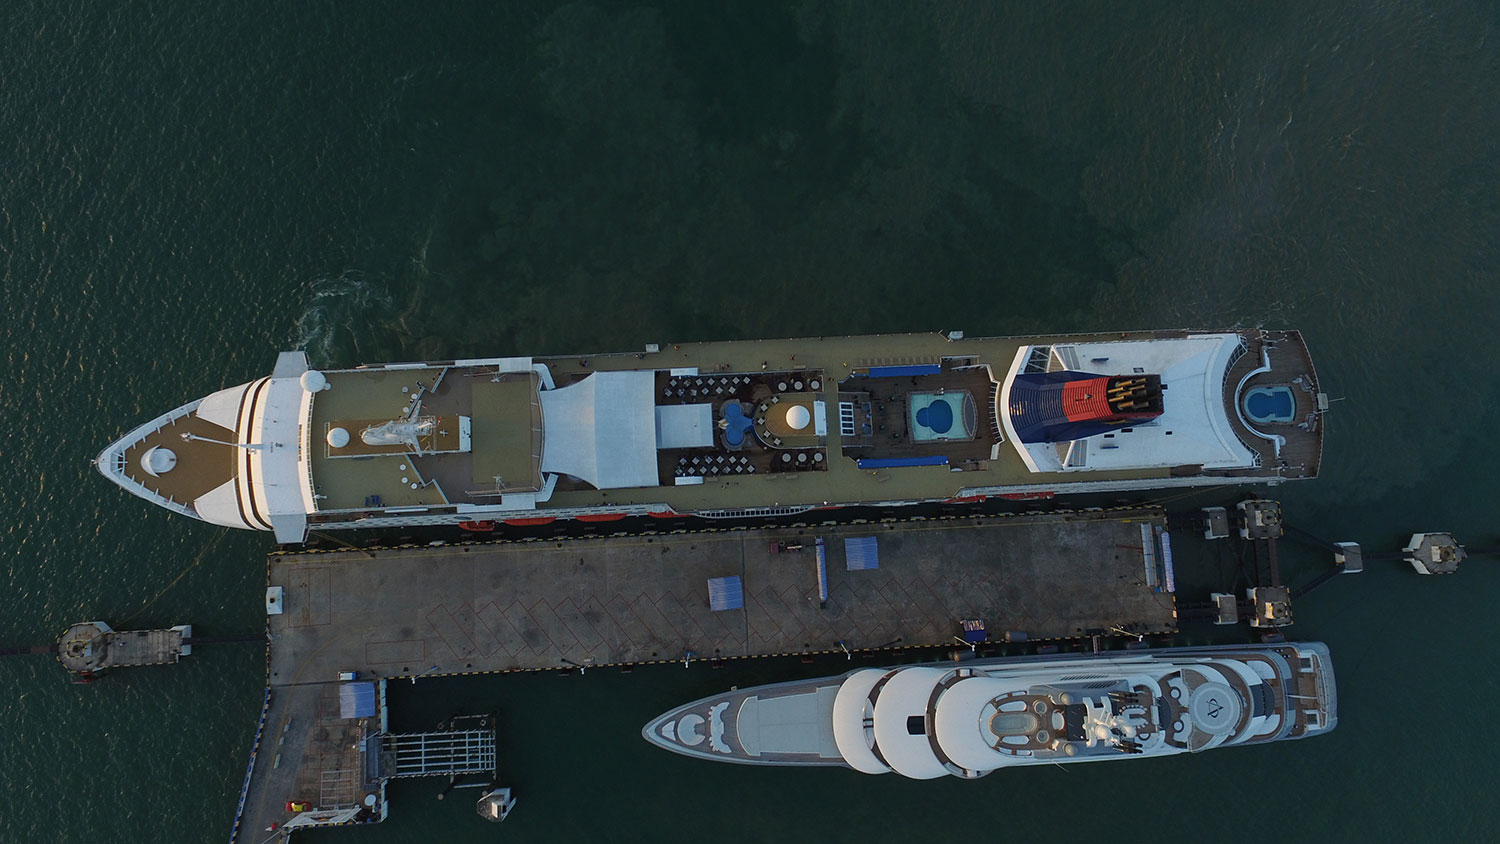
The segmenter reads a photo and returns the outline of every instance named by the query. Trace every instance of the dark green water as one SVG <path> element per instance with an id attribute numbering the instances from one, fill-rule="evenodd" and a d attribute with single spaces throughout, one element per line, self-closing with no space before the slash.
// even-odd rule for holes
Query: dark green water
<path id="1" fill-rule="evenodd" d="M 304 346 L 319 366 L 429 357 L 627 350 L 675 340 L 964 328 L 971 335 L 1149 327 L 1291 326 L 1305 330 L 1333 404 L 1323 479 L 1278 491 L 1293 521 L 1325 535 L 1393 549 L 1413 530 L 1448 529 L 1473 544 L 1495 544 L 1496 398 L 1493 353 L 1500 229 L 1500 11 L 1486 3 L 727 4 L 117 4 L 14 1 L 0 5 L 0 260 L 5 365 L 0 510 L 6 595 L 0 644 L 39 644 L 84 617 L 137 626 L 192 622 L 203 636 L 260 630 L 265 537 L 193 523 L 125 495 L 94 474 L 87 461 L 121 431 L 191 398 L 266 373 L 279 349 Z M 995 774 L 975 784 L 707 765 L 650 749 L 638 727 L 666 707 L 730 686 L 845 670 L 842 661 L 529 677 L 432 680 L 393 689 L 398 726 L 425 727 L 458 706 L 502 708 L 504 766 L 523 802 L 503 828 L 479 823 L 465 798 L 436 803 L 430 782 L 396 788 L 392 820 L 375 829 L 322 834 L 311 841 L 722 841 L 988 839 L 1481 841 L 1497 837 L 1490 704 L 1500 693 L 1491 620 L 1500 584 L 1494 562 L 1473 561 L 1453 579 L 1421 579 L 1391 563 L 1329 585 L 1297 605 L 1296 636 L 1329 641 L 1339 673 L 1343 721 L 1328 738 L 1185 758 Z M 262 694 L 263 655 L 244 645 L 206 648 L 176 667 L 115 673 L 91 688 L 71 687 L 50 658 L 0 658 L 0 841 L 193 842 L 226 838 Z M 1302 579 L 1325 563 L 1305 556 L 1287 564 Z"/>

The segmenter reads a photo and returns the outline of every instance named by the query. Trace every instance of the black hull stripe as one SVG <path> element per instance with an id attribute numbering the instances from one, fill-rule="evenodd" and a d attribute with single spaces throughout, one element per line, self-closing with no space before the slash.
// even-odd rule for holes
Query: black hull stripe
<path id="1" fill-rule="evenodd" d="M 251 471 L 252 450 L 248 449 L 241 449 L 241 472 L 245 482 L 245 492 L 243 496 L 239 495 L 238 483 L 236 488 L 237 500 L 242 518 L 247 525 L 254 526 L 258 524 L 262 530 L 272 530 L 272 525 L 261 514 L 255 501 Z M 252 433 L 256 411 L 265 391 L 268 387 L 271 379 L 263 378 L 242 399 L 242 409 L 247 398 L 249 402 L 247 410 L 249 416 L 243 416 L 247 438 Z"/>

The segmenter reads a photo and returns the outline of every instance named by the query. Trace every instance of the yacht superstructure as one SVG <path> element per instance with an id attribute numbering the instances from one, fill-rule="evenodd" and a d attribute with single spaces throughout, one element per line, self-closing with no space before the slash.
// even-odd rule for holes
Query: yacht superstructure
<path id="1" fill-rule="evenodd" d="M 890 505 L 989 496 L 1050 497 L 1054 494 L 1289 480 L 1316 476 L 1321 455 L 1323 396 L 1304 343 L 1296 331 L 1159 332 L 979 339 L 951 333 L 655 345 L 638 354 L 470 359 L 313 370 L 302 352 L 282 353 L 270 376 L 212 393 L 140 426 L 103 450 L 95 462 L 101 473 L 129 491 L 179 513 L 225 526 L 274 531 L 280 542 L 301 542 L 308 529 L 371 528 L 493 520 L 535 524 L 558 518 L 606 520 L 631 515 L 766 516 L 857 504 Z"/>
<path id="2" fill-rule="evenodd" d="M 1005 767 L 1173 754 L 1304 737 L 1330 731 L 1337 722 L 1336 689 L 1327 647 L 1320 643 L 1152 649 L 1096 656 L 1001 658 L 957 663 L 859 669 L 840 676 L 741 689 L 690 703 L 658 717 L 643 728 L 643 738 L 660 747 L 697 758 L 746 764 L 847 767 L 869 774 L 895 773 L 920 780 L 949 775 L 973 779 Z"/>

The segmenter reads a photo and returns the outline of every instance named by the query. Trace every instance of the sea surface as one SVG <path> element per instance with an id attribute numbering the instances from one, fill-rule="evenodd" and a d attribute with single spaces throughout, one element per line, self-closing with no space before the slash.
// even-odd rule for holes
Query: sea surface
<path id="1" fill-rule="evenodd" d="M 1278 489 L 1290 521 L 1324 536 L 1393 551 L 1415 530 L 1451 530 L 1470 545 L 1500 545 L 1493 484 L 1500 464 L 1495 339 L 1500 307 L 1500 5 L 1474 2 L 1173 2 L 173 3 L 10 0 L 0 5 L 0 554 L 0 645 L 46 644 L 71 622 L 102 617 L 120 628 L 192 623 L 201 636 L 259 632 L 267 536 L 195 523 L 126 495 L 95 474 L 89 460 L 122 431 L 194 397 L 266 374 L 279 350 L 303 347 L 319 366 L 427 358 L 636 350 L 648 342 L 953 329 L 976 335 L 1162 327 L 1294 327 L 1305 331 L 1331 404 L 1323 478 Z M 1000 772 L 974 783 L 703 764 L 648 747 L 637 732 L 649 717 L 725 687 L 845 671 L 842 658 L 525 676 L 424 680 L 392 687 L 396 727 L 425 729 L 457 708 L 501 711 L 503 771 L 522 801 L 502 828 L 479 822 L 466 796 L 439 802 L 431 780 L 397 785 L 388 823 L 309 836 L 315 842 L 951 840 L 1496 841 L 1493 708 L 1500 689 L 1494 634 L 1500 563 L 1475 558 L 1452 578 L 1422 578 L 1390 561 L 1329 583 L 1296 604 L 1292 636 L 1329 642 L 1338 673 L 1342 722 L 1327 738 L 1183 758 Z M 264 652 L 245 644 L 206 646 L 175 667 L 119 671 L 88 687 L 72 686 L 51 657 L 0 657 L 0 842 L 201 842 L 227 839 L 263 692 Z M 1212 579 L 1212 551 L 1179 554 L 1185 580 Z M 1285 562 L 1294 582 L 1312 579 L 1329 561 L 1307 552 Z M 1235 499 L 1172 495 L 1175 508 Z"/>

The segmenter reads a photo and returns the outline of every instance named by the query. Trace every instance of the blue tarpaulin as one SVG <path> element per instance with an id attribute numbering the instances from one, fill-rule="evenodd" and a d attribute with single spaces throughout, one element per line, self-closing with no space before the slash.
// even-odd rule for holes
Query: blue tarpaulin
<path id="1" fill-rule="evenodd" d="M 878 569 L 878 546 L 876 537 L 855 537 L 845 539 L 846 570 L 850 571 L 873 570 Z"/>
<path id="2" fill-rule="evenodd" d="M 869 458 L 857 460 L 858 468 L 863 469 L 936 465 L 948 465 L 948 456 L 928 456 L 926 457 L 892 458 Z"/>
<path id="3" fill-rule="evenodd" d="M 340 718 L 360 718 L 373 717 L 376 713 L 376 702 L 375 685 L 371 682 L 342 683 L 339 690 Z"/>
<path id="4" fill-rule="evenodd" d="M 720 611 L 739 609 L 743 608 L 744 604 L 742 583 L 740 576 L 728 576 L 707 579 L 711 610 Z"/>
<path id="5" fill-rule="evenodd" d="M 869 368 L 868 373 L 869 377 L 893 377 L 927 375 L 941 373 L 942 369 L 940 364 L 926 365 L 874 366 Z"/>
<path id="6" fill-rule="evenodd" d="M 820 608 L 825 607 L 829 594 L 827 571 L 826 543 L 822 537 L 816 537 L 815 544 L 819 590 Z"/>

